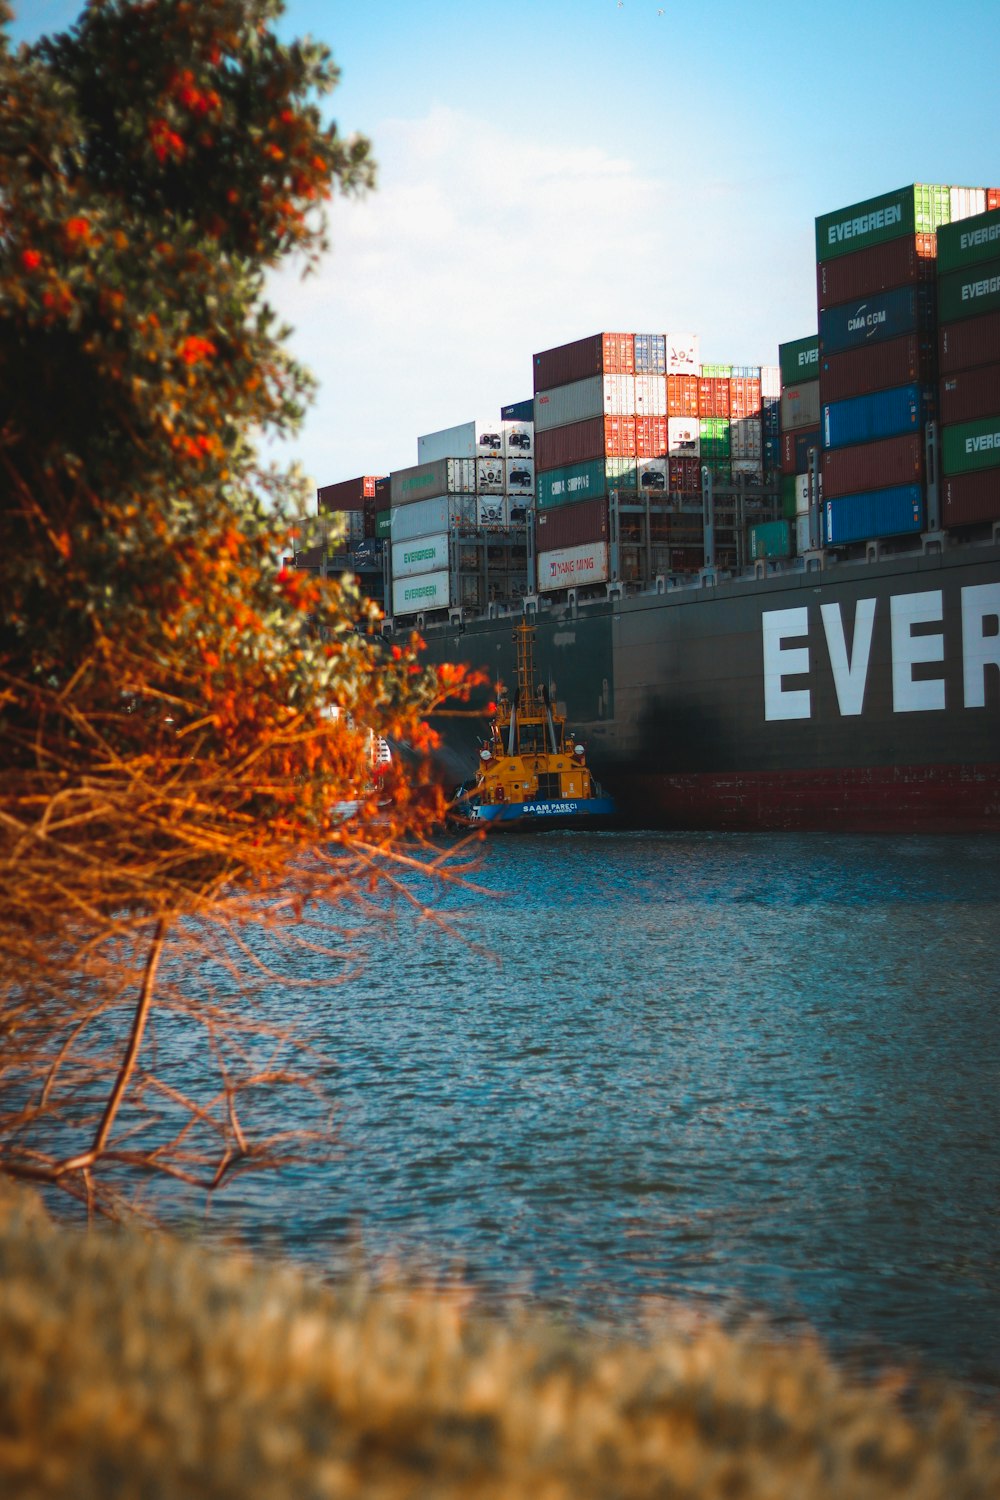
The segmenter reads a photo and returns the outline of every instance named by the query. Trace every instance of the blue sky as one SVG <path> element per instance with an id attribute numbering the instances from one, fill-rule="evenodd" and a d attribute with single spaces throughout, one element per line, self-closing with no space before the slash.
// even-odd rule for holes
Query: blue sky
<path id="1" fill-rule="evenodd" d="M 699 332 L 705 361 L 776 363 L 777 344 L 815 331 L 814 217 L 912 181 L 1000 185 L 1000 141 L 995 78 L 1000 12 L 997 0 L 958 0 L 949 7 L 923 0 L 829 4 L 650 3 L 640 0 L 505 0 L 500 6 L 437 0 L 403 6 L 387 0 L 290 0 L 281 27 L 290 35 L 311 34 L 329 43 L 344 76 L 328 107 L 344 133 L 359 130 L 371 137 L 380 166 L 378 191 L 359 202 L 335 202 L 331 220 L 332 249 L 320 273 L 303 282 L 293 270 L 274 281 L 272 298 L 296 329 L 291 346 L 320 379 L 320 394 L 301 433 L 284 448 L 318 483 L 415 464 L 417 434 L 498 412 L 498 406 L 530 395 L 533 352 L 602 329 Z M 80 10 L 77 0 L 18 0 L 17 39 L 68 25 Z"/>

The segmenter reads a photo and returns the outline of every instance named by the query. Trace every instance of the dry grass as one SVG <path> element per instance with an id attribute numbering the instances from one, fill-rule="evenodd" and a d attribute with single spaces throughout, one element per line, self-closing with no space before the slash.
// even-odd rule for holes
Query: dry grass
<path id="1" fill-rule="evenodd" d="M 0 1493 L 8 1500 L 210 1497 L 216 1500 L 314 1500 L 336 1496 L 565 1500 L 659 1496 L 680 1500 L 869 1500 L 995 1500 L 1000 1493 L 999 1432 L 955 1394 L 941 1392 L 921 1405 L 919 1419 L 902 1411 L 890 1392 L 852 1385 L 814 1346 L 775 1347 L 710 1328 L 629 1344 L 567 1334 L 528 1316 L 507 1322 L 485 1319 L 455 1297 L 427 1292 L 331 1292 L 294 1273 L 128 1230 L 85 1234 L 53 1226 L 31 1196 L 0 1187 Z"/>

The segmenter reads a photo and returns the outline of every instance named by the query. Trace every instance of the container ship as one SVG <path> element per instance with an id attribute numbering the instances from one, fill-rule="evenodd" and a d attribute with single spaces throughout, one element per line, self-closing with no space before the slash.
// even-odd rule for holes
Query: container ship
<path id="1" fill-rule="evenodd" d="M 420 630 L 431 662 L 462 661 L 482 670 L 491 685 L 516 681 L 515 628 L 524 619 L 535 625 L 536 663 L 554 709 L 569 722 L 625 822 L 673 829 L 1000 830 L 1000 190 L 915 184 L 816 219 L 817 329 L 778 347 L 778 366 L 703 365 L 695 334 L 600 333 L 533 355 L 533 395 L 499 414 L 420 437 L 415 467 L 323 487 L 319 510 L 344 512 L 347 535 L 335 557 L 320 549 L 296 559 L 301 567 L 351 566 L 385 609 L 385 635 Z M 486 720 L 442 718 L 442 772 L 457 784 L 470 776 Z"/>

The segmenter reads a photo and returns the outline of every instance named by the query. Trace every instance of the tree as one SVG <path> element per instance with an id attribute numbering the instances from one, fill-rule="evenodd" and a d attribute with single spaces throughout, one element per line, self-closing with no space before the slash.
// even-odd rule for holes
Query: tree
<path id="1" fill-rule="evenodd" d="M 0 438 L 0 1170 L 56 1184 L 108 1212 L 117 1205 L 123 1167 L 217 1185 L 231 1172 L 288 1156 L 288 1139 L 251 1142 L 238 1107 L 248 1089 L 309 1081 L 279 1050 L 265 1067 L 250 1040 L 266 1031 L 246 1007 L 248 976 L 265 969 L 245 934 L 250 923 L 304 942 L 306 908 L 365 899 L 406 860 L 441 861 L 421 843 L 442 815 L 443 798 L 424 771 L 393 769 L 377 800 L 372 794 L 370 731 L 429 745 L 426 711 L 462 681 L 421 671 L 416 643 L 385 648 L 349 581 L 321 581 L 276 567 L 302 494 L 294 474 L 262 465 L 258 436 L 292 431 L 312 390 L 263 296 L 266 271 L 294 251 L 310 267 L 324 248 L 323 204 L 333 190 L 361 192 L 374 182 L 369 143 L 324 124 L 317 101 L 338 79 L 325 48 L 277 40 L 278 0 L 91 0 L 70 32 L 13 53 L 0 29 L 0 383 L 5 392 Z M 150 1062 L 150 1024 L 177 1012 L 204 1028 L 215 1091 L 179 1089 Z M 228 974 L 215 999 L 178 958 L 199 966 L 209 953 Z"/>

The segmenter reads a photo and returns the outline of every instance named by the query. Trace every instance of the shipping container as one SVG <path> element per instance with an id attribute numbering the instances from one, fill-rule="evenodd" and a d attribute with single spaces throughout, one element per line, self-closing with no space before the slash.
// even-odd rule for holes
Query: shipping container
<path id="1" fill-rule="evenodd" d="M 667 424 L 668 420 L 666 416 L 637 416 L 635 420 L 636 444 L 636 458 L 647 458 L 664 456 L 667 451 Z"/>
<path id="2" fill-rule="evenodd" d="M 608 546 L 606 542 L 593 542 L 584 545 L 537 553 L 537 588 L 541 592 L 606 583 L 609 579 L 608 562 Z"/>
<path id="3" fill-rule="evenodd" d="M 948 186 L 916 184 L 816 217 L 816 258 L 819 263 L 905 236 L 935 232 L 950 221 L 950 195 Z"/>
<path id="4" fill-rule="evenodd" d="M 352 566 L 358 570 L 366 570 L 381 569 L 383 562 L 383 550 L 382 543 L 373 537 L 357 543 L 352 550 L 350 555 Z"/>
<path id="5" fill-rule="evenodd" d="M 665 493 L 667 489 L 667 467 L 668 461 L 666 457 L 648 458 L 637 464 L 637 487 L 640 492 L 649 491 L 651 495 L 658 493 Z"/>
<path id="6" fill-rule="evenodd" d="M 390 534 L 393 542 L 406 541 L 456 528 L 475 527 L 477 519 L 476 495 L 472 493 L 438 497 L 394 507 L 390 513 Z"/>
<path id="7" fill-rule="evenodd" d="M 895 240 L 821 263 L 817 267 L 817 302 L 820 309 L 897 287 L 933 281 L 936 271 L 936 235 L 920 234 Z"/>
<path id="8" fill-rule="evenodd" d="M 448 570 L 393 580 L 392 595 L 394 617 L 448 608 L 450 599 Z"/>
<path id="9" fill-rule="evenodd" d="M 827 499 L 885 488 L 922 483 L 924 469 L 924 441 L 922 432 L 913 432 L 878 441 L 838 449 L 823 454 L 821 462 L 823 497 Z"/>
<path id="10" fill-rule="evenodd" d="M 981 470 L 994 469 L 1000 466 L 1000 413 L 976 420 L 942 428 L 940 434 L 941 464 L 943 475 L 954 475 Z"/>
<path id="11" fill-rule="evenodd" d="M 637 460 L 628 457 L 614 456 L 607 456 L 604 461 L 609 492 L 614 489 L 620 493 L 632 493 L 636 490 L 637 479 L 636 474 Z"/>
<path id="12" fill-rule="evenodd" d="M 941 483 L 941 524 L 947 528 L 1000 521 L 1000 468 L 945 477 Z"/>
<path id="13" fill-rule="evenodd" d="M 365 499 L 374 499 L 376 481 L 379 476 L 365 475 L 317 488 L 317 506 L 319 515 L 342 511 L 362 511 Z"/>
<path id="14" fill-rule="evenodd" d="M 762 404 L 770 399 L 777 400 L 780 396 L 782 383 L 780 367 L 767 365 L 760 368 Z"/>
<path id="15" fill-rule="evenodd" d="M 538 393 L 535 398 L 535 429 L 537 434 L 602 415 L 628 416 L 635 413 L 635 393 L 634 376 L 609 375 L 591 377 Z"/>
<path id="16" fill-rule="evenodd" d="M 668 452 L 671 456 L 696 458 L 700 456 L 700 425 L 698 419 L 687 417 L 668 418 Z"/>
<path id="17" fill-rule="evenodd" d="M 791 523 L 784 519 L 756 524 L 749 528 L 749 549 L 751 560 L 789 558 L 792 554 L 792 534 Z"/>
<path id="18" fill-rule="evenodd" d="M 819 339 L 818 333 L 778 345 L 781 388 L 798 385 L 817 378 L 819 371 Z"/>
<path id="19" fill-rule="evenodd" d="M 780 484 L 781 508 L 783 517 L 787 519 L 794 519 L 797 513 L 797 488 L 800 476 L 782 476 Z"/>
<path id="20" fill-rule="evenodd" d="M 731 476 L 735 480 L 741 475 L 748 481 L 759 484 L 763 481 L 763 462 L 760 456 L 753 458 L 733 458 L 730 465 Z"/>
<path id="21" fill-rule="evenodd" d="M 819 315 L 821 353 L 826 356 L 911 334 L 923 335 L 928 341 L 933 335 L 935 297 L 933 284 L 900 288 L 873 294 L 822 310 Z"/>
<path id="22" fill-rule="evenodd" d="M 730 456 L 730 423 L 727 418 L 700 418 L 697 428 L 700 443 L 697 451 L 703 461 L 710 464 L 716 461 L 727 461 Z"/>
<path id="23" fill-rule="evenodd" d="M 570 464 L 608 455 L 620 457 L 634 457 L 635 439 L 635 418 L 596 418 L 536 434 L 536 472 L 562 467 Z"/>
<path id="24" fill-rule="evenodd" d="M 429 498 L 455 493 L 474 493 L 476 488 L 476 461 L 472 459 L 459 459 L 443 458 L 434 462 L 392 472 L 390 476 L 390 494 L 393 507 Z"/>
<path id="25" fill-rule="evenodd" d="M 476 493 L 486 495 L 500 495 L 504 493 L 506 479 L 505 468 L 505 460 L 501 457 L 487 459 L 479 459 L 475 461 L 476 477 Z"/>
<path id="26" fill-rule="evenodd" d="M 508 495 L 533 495 L 535 478 L 534 469 L 534 463 L 531 458 L 509 458 L 505 462 L 505 490 Z"/>
<path id="27" fill-rule="evenodd" d="M 667 416 L 667 378 L 664 374 L 646 373 L 634 376 L 634 411 L 637 416 Z"/>
<path id="28" fill-rule="evenodd" d="M 707 377 L 703 374 L 697 381 L 697 414 L 701 417 L 728 418 L 730 414 L 730 377 Z"/>
<path id="29" fill-rule="evenodd" d="M 819 383 L 823 402 L 834 402 L 907 384 L 932 385 L 936 369 L 936 348 L 933 338 L 912 334 L 885 342 L 878 342 L 839 354 L 823 356 Z"/>
<path id="30" fill-rule="evenodd" d="M 761 405 L 761 393 L 759 369 L 754 375 L 734 374 L 730 380 L 730 405 L 729 414 L 731 418 L 738 419 L 759 416 Z"/>
<path id="31" fill-rule="evenodd" d="M 574 503 L 584 499 L 606 496 L 609 487 L 605 460 L 600 458 L 540 473 L 536 477 L 536 501 L 539 511 Z"/>
<path id="32" fill-rule="evenodd" d="M 400 578 L 447 569 L 449 564 L 449 534 L 446 532 L 418 539 L 392 542 L 391 565 L 393 579 Z"/>
<path id="33" fill-rule="evenodd" d="M 730 421 L 729 429 L 730 455 L 733 461 L 735 473 L 737 461 L 741 464 L 740 472 L 752 472 L 747 468 L 742 466 L 746 461 L 750 461 L 759 468 L 762 455 L 762 431 L 759 417 L 747 417 Z"/>
<path id="34" fill-rule="evenodd" d="M 1000 362 L 1000 312 L 951 324 L 942 324 L 939 329 L 939 374 L 943 376 L 982 365 Z"/>
<path id="35" fill-rule="evenodd" d="M 959 372 L 942 378 L 939 387 L 939 419 L 942 425 L 964 423 L 988 416 L 1000 410 L 1000 363 Z"/>
<path id="36" fill-rule="evenodd" d="M 815 544 L 810 532 L 810 524 L 811 518 L 807 512 L 795 517 L 795 540 L 796 554 L 801 556 L 811 549 Z"/>
<path id="37" fill-rule="evenodd" d="M 809 472 L 795 476 L 791 481 L 795 488 L 795 515 L 799 516 L 808 513 L 812 498 L 812 476 Z M 821 471 L 816 477 L 817 483 L 817 502 L 821 501 L 823 497 L 823 475 Z"/>
<path id="38" fill-rule="evenodd" d="M 534 392 L 542 391 L 604 373 L 634 374 L 634 334 L 599 333 L 533 355 Z"/>
<path id="39" fill-rule="evenodd" d="M 993 259 L 940 277 L 938 283 L 938 316 L 942 324 L 995 312 L 1000 308 L 1000 259 Z"/>
<path id="40" fill-rule="evenodd" d="M 477 521 L 479 528 L 487 530 L 503 530 L 507 528 L 510 518 L 508 497 L 502 494 L 490 495 L 481 493 L 477 498 Z"/>
<path id="41" fill-rule="evenodd" d="M 569 505 L 562 505 L 538 512 L 535 519 L 536 552 L 572 547 L 608 539 L 608 507 L 606 498 L 593 498 Z"/>
<path id="42" fill-rule="evenodd" d="M 821 450 L 821 430 L 816 428 L 799 431 L 783 432 L 781 438 L 781 452 L 780 467 L 782 475 L 793 475 L 803 473 L 807 470 L 809 450 Z"/>
<path id="43" fill-rule="evenodd" d="M 668 488 L 671 494 L 701 492 L 701 459 L 676 456 L 671 456 L 668 461 Z"/>
<path id="44" fill-rule="evenodd" d="M 424 465 L 447 459 L 473 459 L 479 457 L 503 456 L 503 424 L 498 419 L 466 422 L 430 433 L 418 436 L 418 465 Z"/>
<path id="45" fill-rule="evenodd" d="M 1000 188 L 986 188 L 986 206 L 988 212 L 1000 207 Z"/>
<path id="46" fill-rule="evenodd" d="M 666 375 L 666 340 L 664 334 L 634 334 L 634 365 L 636 374 L 647 372 Z"/>
<path id="47" fill-rule="evenodd" d="M 390 538 L 391 534 L 391 510 L 385 510 L 377 513 L 375 519 L 375 537 L 382 540 L 386 540 Z"/>
<path id="48" fill-rule="evenodd" d="M 700 371 L 700 377 L 725 380 L 728 383 L 732 376 L 733 367 L 729 364 L 702 364 Z"/>
<path id="49" fill-rule="evenodd" d="M 666 379 L 667 399 L 667 416 L 699 416 L 699 377 L 694 375 L 668 375 Z"/>
<path id="50" fill-rule="evenodd" d="M 873 441 L 907 432 L 918 431 L 934 412 L 934 392 L 913 384 L 893 389 L 822 406 L 823 447 L 828 450 Z"/>
<path id="51" fill-rule="evenodd" d="M 692 333 L 667 333 L 665 337 L 666 347 L 666 374 L 679 374 L 696 375 L 700 373 L 700 336 Z"/>
<path id="52" fill-rule="evenodd" d="M 950 223 L 982 215 L 986 210 L 986 189 L 952 186 L 949 191 L 950 203 Z"/>
<path id="53" fill-rule="evenodd" d="M 504 456 L 508 459 L 528 458 L 534 459 L 534 427 L 532 422 L 513 420 L 504 420 L 503 425 Z"/>
<path id="54" fill-rule="evenodd" d="M 501 420 L 505 422 L 525 423 L 532 424 L 534 419 L 533 404 L 533 397 L 522 401 L 506 405 L 501 407 Z"/>
<path id="55" fill-rule="evenodd" d="M 833 546 L 844 545 L 866 540 L 918 533 L 924 528 L 924 508 L 921 485 L 915 484 L 832 499 L 824 497 L 822 512 L 825 544 Z"/>
<path id="56" fill-rule="evenodd" d="M 994 210 L 959 223 L 953 223 L 942 230 L 938 236 L 937 259 L 937 271 L 939 276 L 977 264 L 997 259 L 1000 254 L 1000 210 Z"/>
<path id="57" fill-rule="evenodd" d="M 820 382 L 814 379 L 804 384 L 786 387 L 782 392 L 780 409 L 781 431 L 786 432 L 807 428 L 815 428 L 820 421 Z"/>

